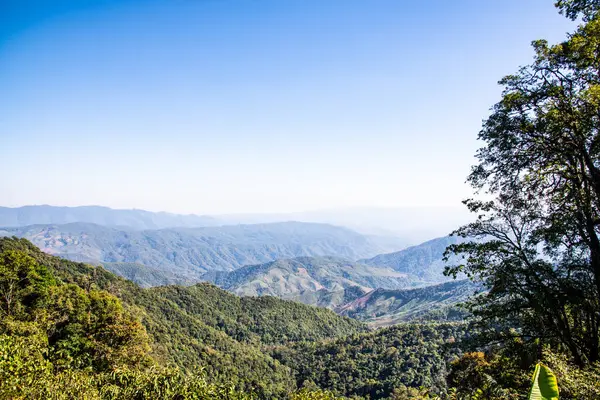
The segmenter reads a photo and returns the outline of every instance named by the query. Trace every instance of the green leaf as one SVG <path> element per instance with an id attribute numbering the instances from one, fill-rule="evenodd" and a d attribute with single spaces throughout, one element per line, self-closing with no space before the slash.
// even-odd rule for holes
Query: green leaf
<path id="1" fill-rule="evenodd" d="M 559 391 L 556 377 L 550 369 L 539 362 L 536 366 L 533 376 L 532 386 L 529 395 L 528 400 L 559 400 Z"/>

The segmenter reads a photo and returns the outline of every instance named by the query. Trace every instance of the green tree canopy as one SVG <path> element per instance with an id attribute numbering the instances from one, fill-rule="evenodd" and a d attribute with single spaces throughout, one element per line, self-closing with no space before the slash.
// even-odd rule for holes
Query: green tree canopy
<path id="1" fill-rule="evenodd" d="M 570 18 L 583 14 L 587 21 L 563 42 L 552 46 L 543 40 L 534 41 L 535 61 L 499 81 L 504 87 L 502 99 L 494 106 L 479 135 L 484 145 L 477 153 L 478 164 L 474 166 L 468 179 L 476 192 L 491 200 L 466 200 L 466 206 L 478 215 L 476 221 L 455 231 L 456 235 L 478 239 L 449 247 L 447 253 L 463 256 L 464 263 L 447 269 L 446 273 L 456 276 L 461 270 L 474 279 L 483 281 L 489 292 L 474 299 L 470 307 L 485 327 L 494 327 L 496 338 L 520 336 L 526 339 L 540 339 L 564 347 L 580 365 L 599 360 L 600 285 L 600 19 L 597 14 L 598 1 L 559 1 L 557 6 Z"/>
<path id="2" fill-rule="evenodd" d="M 566 15 L 569 19 L 575 20 L 578 16 L 582 15 L 584 19 L 588 20 L 593 18 L 594 16 L 600 8 L 600 0 L 558 0 L 555 4 L 562 14 Z"/>

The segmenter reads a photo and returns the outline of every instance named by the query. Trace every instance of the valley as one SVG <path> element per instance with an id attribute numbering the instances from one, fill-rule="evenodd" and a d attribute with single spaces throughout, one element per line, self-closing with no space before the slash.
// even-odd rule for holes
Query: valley
<path id="1" fill-rule="evenodd" d="M 1 265 L 17 269 L 16 256 L 27 258 L 33 267 L 43 270 L 51 291 L 72 286 L 70 290 L 105 291 L 118 298 L 126 311 L 138 317 L 148 336 L 148 356 L 160 363 L 171 363 L 190 372 L 196 364 L 202 365 L 211 384 L 232 383 L 242 390 L 255 392 L 261 398 L 284 398 L 293 391 L 312 383 L 341 395 L 369 395 L 375 398 L 383 398 L 391 394 L 391 388 L 428 384 L 437 391 L 444 390 L 442 377 L 445 360 L 451 353 L 443 354 L 413 342 L 415 335 L 440 344 L 462 333 L 461 325 L 432 325 L 428 328 L 402 327 L 371 333 L 369 326 L 355 319 L 339 315 L 328 309 L 364 295 L 370 285 L 381 283 L 390 287 L 401 286 L 405 276 L 386 269 L 371 268 L 329 257 L 283 260 L 257 266 L 241 267 L 243 273 L 214 280 L 228 288 L 250 276 L 250 285 L 259 278 L 268 283 L 262 273 L 287 268 L 290 273 L 300 270 L 300 275 L 314 275 L 314 295 L 323 297 L 326 290 L 332 298 L 343 292 L 338 303 L 328 303 L 326 307 L 309 306 L 296 301 L 281 300 L 272 295 L 293 298 L 300 295 L 289 286 L 277 286 L 283 291 L 262 293 L 266 296 L 238 296 L 208 283 L 160 286 L 146 289 L 100 268 L 68 260 L 44 253 L 26 239 L 0 238 Z M 368 347 L 370 355 L 359 356 L 356 372 L 362 371 L 351 386 L 343 386 L 327 377 L 328 372 L 351 361 L 340 355 L 336 360 L 325 362 L 321 353 L 333 347 L 350 352 L 364 352 Z M 417 374 L 398 357 L 390 365 L 388 346 L 406 343 L 402 350 L 427 361 Z M 48 306 L 40 303 L 21 316 L 22 323 L 35 324 L 27 318 Z M 402 374 L 386 378 L 385 368 L 401 368 Z M 57 351 L 53 344 L 56 339 L 49 338 L 49 353 Z M 374 369 L 367 364 L 380 361 L 382 366 Z M 237 288 L 243 292 L 249 288 L 243 284 Z M 350 308 L 344 307 L 343 313 L 350 313 Z M 377 293 L 380 288 L 368 293 Z M 315 357 L 323 360 L 317 363 Z"/>
<path id="2" fill-rule="evenodd" d="M 74 260 L 117 267 L 114 263 L 128 263 L 132 278 L 136 265 L 140 264 L 152 269 L 155 274 L 162 274 L 160 279 L 148 282 L 152 286 L 159 282 L 175 282 L 172 273 L 186 281 L 199 281 L 205 272 L 214 270 L 229 271 L 245 265 L 269 262 L 277 259 L 304 256 L 333 256 L 354 259 L 389 251 L 389 240 L 382 243 L 371 237 L 362 235 L 348 229 L 324 224 L 293 222 L 196 228 L 174 228 L 154 230 L 136 230 L 129 228 L 120 228 L 80 222 L 61 225 L 32 225 L 15 228 L 0 228 L 0 235 L 23 237 L 29 239 L 44 251 Z"/>
<path id="3" fill-rule="evenodd" d="M 435 290 L 424 292 L 406 304 L 383 307 L 381 303 L 389 303 L 392 295 L 386 294 L 387 301 L 382 301 L 383 291 L 398 291 L 403 297 L 407 289 L 432 285 L 449 280 L 443 274 L 443 252 L 447 245 L 458 241 L 452 238 L 440 238 L 396 252 L 386 252 L 394 240 L 377 241 L 376 237 L 360 234 L 349 229 L 325 224 L 295 222 L 186 228 L 135 229 L 135 224 L 129 227 L 105 226 L 87 222 L 74 222 L 66 224 L 37 224 L 19 227 L 0 227 L 0 236 L 14 236 L 28 239 L 43 251 L 72 260 L 98 265 L 143 287 L 174 285 L 190 286 L 198 282 L 209 282 L 239 296 L 271 296 L 329 309 L 364 320 L 374 326 L 387 325 L 426 315 L 428 310 L 444 309 L 463 300 L 466 296 L 444 296 Z M 45 216 L 46 207 L 29 207 L 28 221 L 37 216 L 40 221 L 56 218 L 57 210 Z M 123 218 L 123 211 L 100 208 L 104 217 L 112 221 Z M 59 208 L 58 216 L 74 218 L 83 211 L 81 207 L 70 213 L 68 208 Z M 142 215 L 148 220 L 158 220 L 163 215 L 135 210 L 134 215 Z M 368 309 L 358 310 L 353 302 L 369 298 Z M 183 220 L 187 216 L 169 215 L 174 221 Z M 383 253 L 367 259 L 363 256 Z M 403 310 L 400 318 L 398 308 Z"/>

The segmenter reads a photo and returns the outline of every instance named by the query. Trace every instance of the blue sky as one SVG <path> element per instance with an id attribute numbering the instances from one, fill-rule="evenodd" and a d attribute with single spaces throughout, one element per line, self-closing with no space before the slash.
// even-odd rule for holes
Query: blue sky
<path id="1" fill-rule="evenodd" d="M 194 213 L 283 212 L 354 206 L 398 207 L 458 205 L 471 191 L 464 183 L 477 146 L 476 135 L 491 106 L 499 99 L 498 79 L 532 60 L 531 40 L 541 38 L 554 42 L 561 40 L 574 25 L 555 11 L 552 0 L 460 1 L 340 0 L 290 0 L 48 1 L 0 0 L 0 162 L 5 172 L 0 179 L 0 206 L 18 206 L 28 204 L 89 205 Z"/>

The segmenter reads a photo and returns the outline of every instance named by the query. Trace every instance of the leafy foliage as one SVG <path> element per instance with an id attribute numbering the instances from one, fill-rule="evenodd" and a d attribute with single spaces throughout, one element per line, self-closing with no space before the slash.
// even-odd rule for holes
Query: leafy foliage
<path id="1" fill-rule="evenodd" d="M 457 230 L 456 235 L 471 241 L 449 245 L 446 255 L 457 261 L 445 271 L 450 275 L 463 273 L 484 285 L 488 290 L 472 299 L 469 305 L 484 352 L 466 353 L 452 365 L 448 380 L 452 388 L 452 399 L 487 398 L 492 399 L 521 398 L 526 376 L 534 372 L 535 384 L 531 395 L 540 398 L 558 398 L 558 390 L 538 384 L 552 381 L 550 374 L 538 362 L 548 365 L 557 375 L 563 399 L 596 398 L 600 352 L 600 119 L 599 82 L 600 62 L 600 4 L 595 0 L 558 0 L 555 5 L 571 20 L 583 16 L 583 23 L 563 42 L 553 46 L 542 40 L 534 41 L 535 58 L 532 64 L 501 80 L 504 90 L 502 98 L 484 124 L 478 138 L 485 144 L 477 153 L 478 164 L 473 167 L 469 180 L 477 194 L 485 193 L 492 201 L 471 199 L 464 202 L 478 216 L 476 221 Z M 552 353 L 547 350 L 548 345 L 556 351 Z"/>
<path id="2" fill-rule="evenodd" d="M 283 397 L 293 392 L 296 387 L 289 367 L 282 365 L 263 350 L 263 346 L 300 340 L 329 338 L 364 331 L 364 326 L 356 321 L 341 317 L 330 311 L 272 298 L 240 298 L 208 284 L 201 284 L 190 287 L 164 287 L 145 289 L 99 268 L 54 257 L 41 252 L 27 240 L 4 238 L 0 240 L 0 254 L 16 255 L 3 264 L 3 271 L 23 270 L 43 271 L 36 275 L 47 276 L 41 288 L 33 293 L 25 291 L 18 308 L 35 307 L 19 314 L 21 319 L 5 318 L 2 322 L 7 336 L 39 337 L 44 346 L 39 356 L 51 363 L 53 371 L 91 371 L 95 374 L 103 374 L 126 367 L 145 368 L 155 363 L 175 366 L 191 374 L 197 366 L 202 366 L 208 383 L 218 385 L 233 385 L 240 390 L 266 398 Z M 21 281 L 24 288 L 37 284 L 38 280 L 26 279 Z"/>
<path id="3" fill-rule="evenodd" d="M 597 12 L 600 8 L 600 1 L 596 0 L 558 0 L 555 4 L 562 14 L 566 15 L 569 19 L 575 20 L 578 16 L 583 15 L 584 20 L 588 20 L 593 19 Z"/>
<path id="4" fill-rule="evenodd" d="M 545 350 L 542 357 L 542 362 L 552 369 L 557 378 L 559 385 L 561 399 L 591 399 L 600 398 L 600 364 L 598 363 L 588 366 L 582 369 L 575 365 L 563 354 L 555 353 Z"/>
<path id="5" fill-rule="evenodd" d="M 558 400 L 559 392 L 556 377 L 548 367 L 540 363 L 538 363 L 535 368 L 533 375 L 533 381 L 528 400 Z"/>
<path id="6" fill-rule="evenodd" d="M 517 335 L 529 340 L 540 339 L 556 348 L 566 349 L 580 366 L 600 360 L 600 122 L 600 18 L 587 7 L 596 7 L 596 2 L 567 1 L 558 3 L 570 17 L 584 11 L 590 18 L 562 43 L 552 46 L 542 40 L 534 41 L 535 61 L 501 80 L 504 90 L 502 100 L 494 106 L 492 115 L 485 121 L 479 136 L 484 145 L 477 153 L 478 162 L 468 179 L 477 192 L 486 191 L 493 197 L 492 201 L 466 200 L 467 207 L 478 215 L 477 221 L 456 231 L 457 236 L 481 240 L 451 245 L 447 254 L 465 257 L 464 262 L 448 269 L 447 273 L 453 275 L 464 272 L 474 279 L 482 281 L 489 291 L 472 302 L 470 311 L 495 333 L 501 333 L 492 339 L 510 338 Z"/>
<path id="7" fill-rule="evenodd" d="M 446 346 L 464 335 L 462 324 L 433 324 L 413 325 L 399 325 L 364 334 L 357 334 L 335 340 L 318 342 L 306 342 L 273 349 L 272 355 L 286 365 L 293 366 L 295 378 L 299 386 L 311 387 L 315 385 L 339 395 L 366 397 L 373 399 L 389 398 L 396 391 L 399 397 L 399 392 L 407 387 L 415 389 L 422 387 L 428 388 L 438 393 L 445 392 L 446 360 L 452 358 L 455 352 Z"/>
<path id="8" fill-rule="evenodd" d="M 119 369 L 100 373 L 82 369 L 72 368 L 59 371 L 43 357 L 46 349 L 34 340 L 25 337 L 0 335 L 0 397 L 14 399 L 70 399 L 74 398 L 97 399 L 196 399 L 224 399 L 239 400 L 256 398 L 251 394 L 242 392 L 231 386 L 211 384 L 207 381 L 205 373 L 200 370 L 188 375 L 184 375 L 176 370 L 154 367 L 145 370 L 135 369 Z"/>

